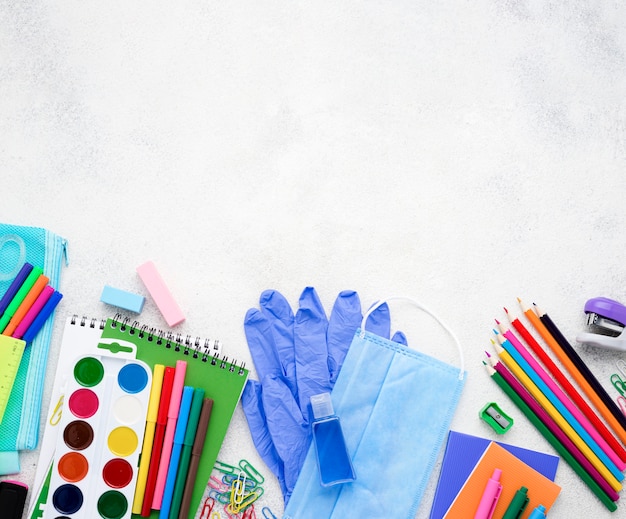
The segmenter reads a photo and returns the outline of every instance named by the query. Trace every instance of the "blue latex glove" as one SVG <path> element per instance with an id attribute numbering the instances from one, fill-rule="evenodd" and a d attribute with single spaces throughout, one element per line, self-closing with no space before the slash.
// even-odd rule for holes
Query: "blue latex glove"
<path id="1" fill-rule="evenodd" d="M 288 302 L 280 293 L 273 290 L 264 291 L 260 298 L 260 309 L 250 309 L 246 314 L 244 325 L 247 340 L 260 382 L 249 379 L 242 394 L 242 405 L 257 451 L 279 481 L 287 504 L 303 464 L 311 441 L 309 408 L 310 396 L 332 390 L 355 332 L 361 325 L 362 317 L 360 301 L 357 293 L 351 290 L 339 293 L 328 320 L 314 287 L 306 287 L 302 293 L 295 317 Z M 390 319 L 388 307 L 384 304 L 373 312 L 367 320 L 366 329 L 380 336 L 390 337 Z M 391 340 L 406 344 L 406 337 L 398 331 Z"/>

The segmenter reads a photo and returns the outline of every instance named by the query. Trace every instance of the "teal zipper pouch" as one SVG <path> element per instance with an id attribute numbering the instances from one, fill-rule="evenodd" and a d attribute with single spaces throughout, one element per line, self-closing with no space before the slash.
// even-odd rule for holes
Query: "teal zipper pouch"
<path id="1" fill-rule="evenodd" d="M 19 471 L 19 450 L 29 450 L 37 448 L 44 381 L 54 318 L 54 313 L 25 350 L 17 372 L 0 428 L 0 474 L 11 474 Z M 67 240 L 44 228 L 21 226 L 0 223 L 0 294 L 4 294 L 25 262 L 41 267 L 51 286 L 58 290 L 62 266 L 65 261 L 67 265 Z"/>

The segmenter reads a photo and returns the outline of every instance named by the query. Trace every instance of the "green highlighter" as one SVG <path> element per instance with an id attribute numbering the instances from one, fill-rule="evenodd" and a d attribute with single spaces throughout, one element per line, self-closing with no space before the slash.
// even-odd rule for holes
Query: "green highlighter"
<path id="1" fill-rule="evenodd" d="M 528 490 L 526 487 L 522 486 L 515 494 L 505 512 L 502 519 L 516 519 L 520 518 L 529 501 L 527 494 Z"/>
<path id="2" fill-rule="evenodd" d="M 181 452 L 172 498 L 171 506 L 168 519 L 177 519 L 178 517 L 183 494 L 194 441 L 204 398 L 205 391 L 201 388 L 195 388 L 192 400 L 190 412 Z"/>

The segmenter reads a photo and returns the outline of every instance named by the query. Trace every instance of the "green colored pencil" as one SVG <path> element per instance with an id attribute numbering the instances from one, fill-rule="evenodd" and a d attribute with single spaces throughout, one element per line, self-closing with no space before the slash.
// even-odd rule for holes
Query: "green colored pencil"
<path id="1" fill-rule="evenodd" d="M 531 408 L 506 381 L 501 374 L 488 364 L 484 363 L 490 376 L 522 412 L 533 424 L 545 438 L 557 451 L 594 493 L 610 512 L 617 510 L 617 505 L 597 483 L 584 468 L 561 442 L 540 419 Z"/>

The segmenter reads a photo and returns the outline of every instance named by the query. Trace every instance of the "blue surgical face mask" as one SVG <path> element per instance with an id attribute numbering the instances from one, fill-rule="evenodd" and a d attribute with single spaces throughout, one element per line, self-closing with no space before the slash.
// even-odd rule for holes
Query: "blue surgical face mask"
<path id="1" fill-rule="evenodd" d="M 314 452 L 310 449 L 284 515 L 284 519 L 343 519 L 347 517 L 389 517 L 413 519 L 416 513 L 459 400 L 465 380 L 462 351 L 457 338 L 437 317 L 413 300 L 407 300 L 435 319 L 452 336 L 461 357 L 460 369 L 412 349 L 365 331 L 363 324 L 355 335 L 332 393 L 333 406 L 342 423 L 344 435 L 356 475 L 355 482 L 329 487 L 321 487 Z M 384 302 L 380 301 L 370 312 Z"/>

